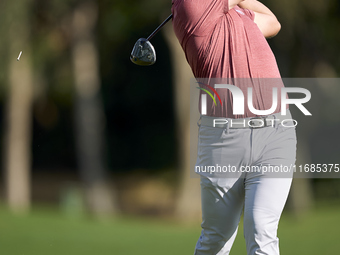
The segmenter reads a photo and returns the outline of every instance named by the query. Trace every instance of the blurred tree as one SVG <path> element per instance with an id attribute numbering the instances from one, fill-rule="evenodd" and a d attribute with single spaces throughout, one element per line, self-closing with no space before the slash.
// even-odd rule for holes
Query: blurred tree
<path id="1" fill-rule="evenodd" d="M 6 119 L 4 133 L 4 162 L 6 189 L 6 196 L 7 202 L 10 208 L 15 211 L 25 211 L 29 209 L 30 205 L 30 189 L 31 145 L 31 113 L 33 98 L 33 83 L 31 63 L 30 21 L 32 2 L 31 0 L 23 0 L 21 1 L 5 1 L 7 32 L 3 38 L 7 38 L 9 47 L 8 72 L 8 96 L 6 104 Z M 23 52 L 20 61 L 15 60 L 21 50 Z"/>
<path id="2" fill-rule="evenodd" d="M 197 152 L 195 148 L 190 148 L 190 132 L 194 132 L 198 128 L 192 129 L 190 127 L 190 115 L 190 107 L 196 107 L 194 106 L 190 106 L 190 79 L 194 78 L 190 67 L 187 63 L 183 50 L 177 39 L 173 30 L 172 26 L 169 25 L 164 27 L 164 33 L 168 43 L 171 52 L 173 73 L 174 77 L 173 80 L 174 82 L 173 87 L 175 98 L 177 132 L 178 148 L 178 154 L 180 173 L 180 188 L 178 194 L 179 195 L 175 212 L 177 217 L 184 220 L 195 219 L 201 218 L 200 187 L 200 178 L 193 178 L 190 174 L 190 166 L 194 166 L 195 162 L 189 162 L 196 157 L 190 157 L 191 151 Z"/>
<path id="3" fill-rule="evenodd" d="M 73 14 L 72 27 L 73 40 L 72 45 L 72 57 L 75 81 L 75 127 L 78 162 L 81 178 L 85 187 L 85 200 L 89 210 L 93 213 L 98 215 L 111 213 L 116 209 L 112 194 L 112 190 L 110 190 L 106 179 L 106 171 L 104 163 L 104 138 L 105 126 L 103 106 L 100 94 L 100 84 L 98 54 L 94 32 L 96 25 L 98 13 L 98 9 L 96 1 L 89 0 L 79 3 L 76 7 Z"/>

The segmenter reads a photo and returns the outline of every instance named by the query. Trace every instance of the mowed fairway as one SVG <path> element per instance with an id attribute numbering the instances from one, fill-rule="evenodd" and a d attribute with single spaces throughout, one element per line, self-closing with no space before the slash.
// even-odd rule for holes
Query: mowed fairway
<path id="1" fill-rule="evenodd" d="M 199 223 L 195 226 L 190 225 L 184 226 L 178 223 L 166 221 L 124 217 L 100 222 L 84 218 L 80 219 L 67 218 L 53 211 L 35 210 L 29 216 L 14 216 L 6 210 L 0 209 L 0 253 L 4 255 L 112 255 L 182 255 L 193 254 L 193 249 L 200 232 Z M 298 219 L 285 215 L 282 218 L 279 231 L 281 254 L 302 255 L 339 254 L 340 250 L 339 230 L 340 226 L 340 207 L 335 208 L 325 208 L 314 211 Z M 239 233 L 231 254 L 236 255 L 246 254 L 242 226 L 241 224 Z"/>

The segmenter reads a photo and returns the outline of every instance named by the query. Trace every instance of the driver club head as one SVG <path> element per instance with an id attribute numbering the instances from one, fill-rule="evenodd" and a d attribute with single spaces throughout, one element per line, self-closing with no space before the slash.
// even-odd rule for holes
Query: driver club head
<path id="1" fill-rule="evenodd" d="M 156 61 L 156 53 L 154 48 L 152 44 L 148 40 L 144 38 L 140 38 L 135 44 L 133 48 L 130 56 L 130 60 L 135 64 L 142 66 L 146 66 L 153 65 Z"/>

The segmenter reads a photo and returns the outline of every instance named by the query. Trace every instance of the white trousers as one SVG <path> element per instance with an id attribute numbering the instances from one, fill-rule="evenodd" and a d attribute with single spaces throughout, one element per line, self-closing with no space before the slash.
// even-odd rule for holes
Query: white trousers
<path id="1" fill-rule="evenodd" d="M 202 232 L 195 249 L 195 255 L 225 255 L 229 254 L 237 233 L 241 215 L 244 208 L 244 235 L 246 242 L 247 254 L 279 255 L 279 247 L 277 233 L 278 223 L 289 193 L 293 173 L 284 172 L 295 164 L 296 152 L 296 139 L 295 128 L 288 128 L 278 124 L 273 127 L 268 127 L 257 129 L 239 129 L 215 128 L 201 125 L 199 131 L 198 153 L 196 165 L 202 168 L 201 177 L 202 223 Z M 208 173 L 203 171 L 208 166 L 217 166 L 233 166 L 238 172 Z M 266 172 L 259 171 L 253 172 L 240 170 L 246 166 L 255 166 L 257 170 L 266 169 Z M 269 172 L 275 168 L 277 172 Z"/>

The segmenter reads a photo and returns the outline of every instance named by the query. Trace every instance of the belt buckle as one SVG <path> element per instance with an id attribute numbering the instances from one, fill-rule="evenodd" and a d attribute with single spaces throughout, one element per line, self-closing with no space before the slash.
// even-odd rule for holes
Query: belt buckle
<path id="1" fill-rule="evenodd" d="M 249 124 L 250 128 L 255 129 L 260 128 L 267 127 L 267 122 L 266 120 L 267 116 L 262 116 L 260 117 L 254 117 L 250 119 Z M 256 126 L 256 124 L 254 124 L 253 120 L 262 120 L 261 125 L 263 121 L 263 125 L 259 126 Z"/>

